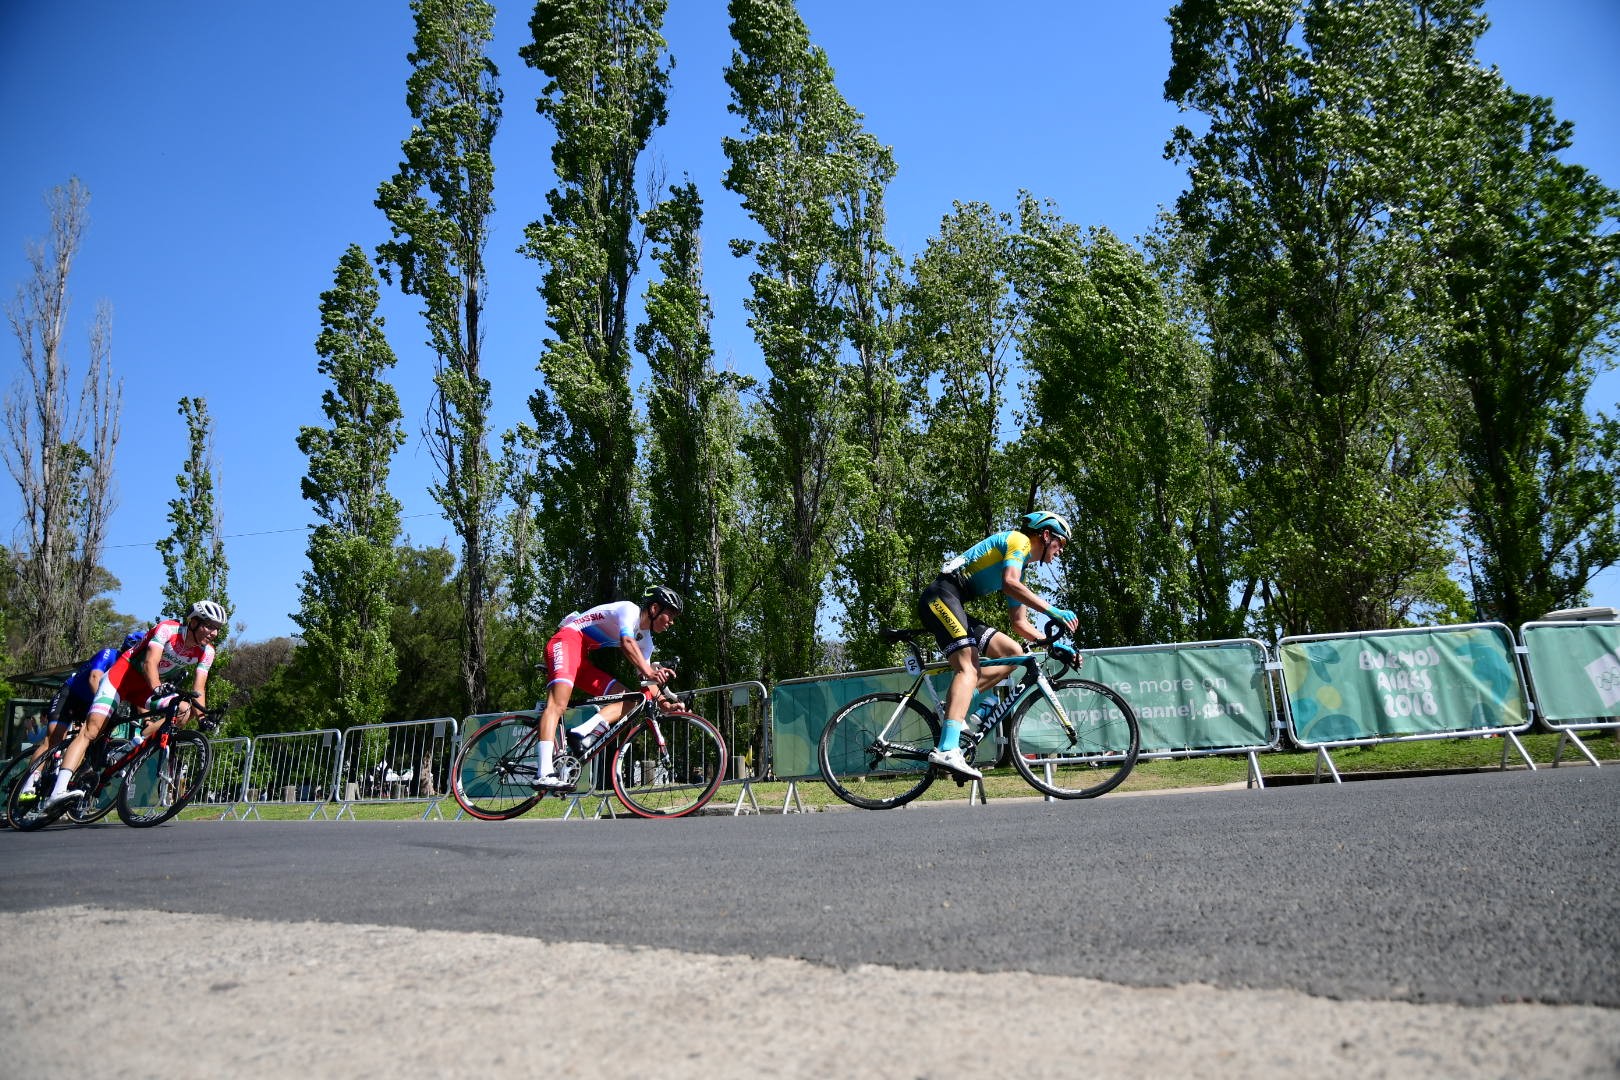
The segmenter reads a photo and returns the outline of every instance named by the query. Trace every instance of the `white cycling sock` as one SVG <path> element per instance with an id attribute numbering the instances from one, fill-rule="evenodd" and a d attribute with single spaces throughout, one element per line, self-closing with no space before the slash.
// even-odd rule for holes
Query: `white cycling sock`
<path id="1" fill-rule="evenodd" d="M 601 720 L 597 717 L 593 716 L 577 727 L 570 729 L 573 734 L 582 738 L 591 736 L 607 730 L 608 726 L 606 722 Z"/>
<path id="2" fill-rule="evenodd" d="M 554 741 L 542 740 L 538 742 L 537 757 L 537 776 L 545 776 L 553 774 L 553 763 Z"/>
<path id="3" fill-rule="evenodd" d="M 71 773 L 64 768 L 59 768 L 56 774 L 54 785 L 51 795 L 53 797 L 61 794 L 67 790 L 72 777 Z"/>

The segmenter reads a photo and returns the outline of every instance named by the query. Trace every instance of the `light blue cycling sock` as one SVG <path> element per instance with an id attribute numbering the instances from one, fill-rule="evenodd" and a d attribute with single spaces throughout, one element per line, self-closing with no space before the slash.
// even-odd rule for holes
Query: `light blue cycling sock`
<path id="1" fill-rule="evenodd" d="M 965 721 L 957 719 L 948 719 L 943 722 L 941 734 L 937 749 L 941 751 L 947 751 L 959 748 L 959 740 L 966 728 Z"/>

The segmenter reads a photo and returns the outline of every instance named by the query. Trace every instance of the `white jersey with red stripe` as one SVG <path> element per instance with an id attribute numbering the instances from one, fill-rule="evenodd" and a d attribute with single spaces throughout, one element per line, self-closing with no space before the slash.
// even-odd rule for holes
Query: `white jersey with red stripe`
<path id="1" fill-rule="evenodd" d="M 654 647 L 651 631 L 640 629 L 641 610 L 632 601 L 620 601 L 596 606 L 582 613 L 572 613 L 563 620 L 558 629 L 578 631 L 584 640 L 586 650 L 608 647 L 618 647 L 622 637 L 628 637 L 637 642 L 644 657 L 650 660 Z"/>
<path id="2" fill-rule="evenodd" d="M 216 652 L 212 646 L 182 639 L 182 623 L 178 620 L 171 619 L 161 621 L 152 629 L 131 658 L 133 662 L 143 665 L 145 652 L 152 642 L 159 644 L 163 650 L 157 665 L 160 678 L 178 668 L 194 666 L 198 674 L 206 673 L 210 668 Z"/>

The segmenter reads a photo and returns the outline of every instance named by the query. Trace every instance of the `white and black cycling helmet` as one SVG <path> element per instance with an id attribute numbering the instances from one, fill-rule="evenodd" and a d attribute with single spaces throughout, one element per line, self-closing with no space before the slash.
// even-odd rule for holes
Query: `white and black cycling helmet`
<path id="1" fill-rule="evenodd" d="M 642 598 L 642 604 L 644 608 L 654 602 L 660 604 L 663 609 L 677 615 L 683 613 L 683 601 L 680 595 L 664 585 L 654 585 L 645 592 Z"/>
<path id="2" fill-rule="evenodd" d="M 218 628 L 224 628 L 228 622 L 228 617 L 223 607 L 215 601 L 205 599 L 195 602 L 188 611 L 187 620 L 199 619 Z"/>
<path id="3" fill-rule="evenodd" d="M 1028 513 L 1022 516 L 1020 520 L 1023 527 L 1032 533 L 1038 532 L 1043 529 L 1049 529 L 1066 541 L 1071 538 L 1070 527 L 1064 518 L 1052 512 L 1043 510 Z"/>

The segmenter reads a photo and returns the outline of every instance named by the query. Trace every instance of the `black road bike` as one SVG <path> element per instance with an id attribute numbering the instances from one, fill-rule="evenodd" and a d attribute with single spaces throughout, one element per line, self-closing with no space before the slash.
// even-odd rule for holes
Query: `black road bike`
<path id="1" fill-rule="evenodd" d="M 1056 679 L 1049 678 L 1038 655 L 1024 654 L 1001 658 L 981 657 L 980 666 L 1022 669 L 1019 687 L 964 732 L 959 746 L 971 765 L 984 738 L 1003 727 L 1014 767 L 1028 784 L 1049 797 L 1063 799 L 1093 798 L 1114 789 L 1127 778 L 1137 759 L 1141 743 L 1137 719 L 1130 705 L 1112 688 L 1089 679 L 1063 677 L 1081 663 L 1075 650 L 1060 641 L 1065 628 L 1049 622 L 1042 645 L 1059 667 Z M 879 692 L 862 696 L 840 709 L 826 725 L 819 742 L 818 762 L 825 783 L 844 801 L 869 810 L 899 807 L 919 797 L 941 774 L 954 775 L 926 761 L 940 737 L 942 701 L 929 676 L 943 665 L 925 666 L 922 648 L 934 641 L 925 630 L 884 630 L 879 637 L 889 643 L 904 643 L 909 653 L 905 667 L 916 679 L 905 693 Z"/>

